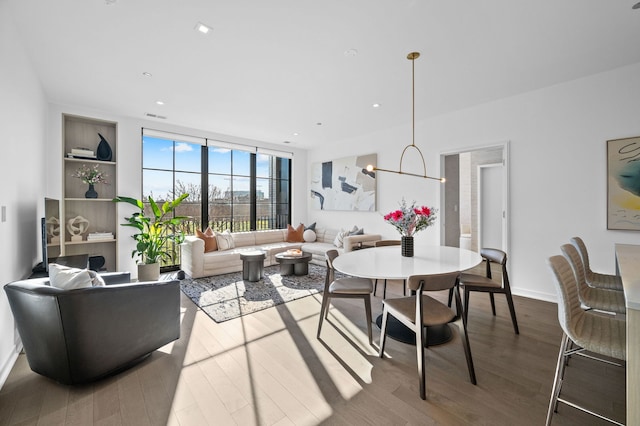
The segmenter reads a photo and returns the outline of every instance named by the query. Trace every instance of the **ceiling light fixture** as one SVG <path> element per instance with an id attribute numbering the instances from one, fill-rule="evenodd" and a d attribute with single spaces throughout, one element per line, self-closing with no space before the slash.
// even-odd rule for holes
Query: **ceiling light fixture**
<path id="1" fill-rule="evenodd" d="M 373 106 L 371 107 L 375 108 L 379 108 L 381 105 L 379 103 L 375 103 L 371 105 Z"/>
<path id="2" fill-rule="evenodd" d="M 157 100 L 155 103 L 158 105 L 164 105 L 164 102 L 160 100 Z"/>
<path id="3" fill-rule="evenodd" d="M 204 24 L 200 22 L 198 22 L 195 27 L 195 29 L 201 33 L 206 34 L 211 30 L 211 28 Z"/>
<path id="4" fill-rule="evenodd" d="M 420 52 L 412 52 L 407 55 L 407 59 L 411 60 L 412 64 L 412 143 L 406 146 L 402 152 L 398 171 L 379 168 L 373 165 L 367 165 L 366 170 L 370 172 L 375 171 L 387 172 L 424 178 L 427 179 L 437 180 L 441 182 L 445 182 L 445 178 L 439 178 L 427 176 L 425 160 L 419 148 L 415 144 L 415 72 L 414 68 L 415 60 L 420 56 Z M 402 171 L 402 166 L 404 155 L 409 148 L 416 149 L 422 162 L 424 173 L 423 175 L 412 173 Z"/>

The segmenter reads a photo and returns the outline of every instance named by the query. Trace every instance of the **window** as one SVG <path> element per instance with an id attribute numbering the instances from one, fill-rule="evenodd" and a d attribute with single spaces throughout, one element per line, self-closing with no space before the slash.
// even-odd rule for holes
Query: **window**
<path id="1" fill-rule="evenodd" d="M 196 229 L 210 227 L 217 231 L 229 230 L 233 232 L 285 228 L 290 221 L 291 159 L 283 153 L 230 144 L 225 142 L 202 139 L 143 129 L 142 178 L 143 185 L 142 192 L 144 201 L 151 195 L 157 201 L 169 200 L 182 193 L 188 193 L 189 197 L 177 209 L 176 214 L 193 218 L 185 222 L 183 232 L 194 235 Z M 174 264 L 179 265 L 179 260 L 174 256 Z"/>

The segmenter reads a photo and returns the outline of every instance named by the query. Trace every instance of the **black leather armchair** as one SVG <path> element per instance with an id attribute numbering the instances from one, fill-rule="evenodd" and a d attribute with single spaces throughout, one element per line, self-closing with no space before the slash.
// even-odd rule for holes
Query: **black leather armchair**
<path id="1" fill-rule="evenodd" d="M 102 274 L 108 286 L 66 290 L 48 286 L 48 278 L 17 281 L 4 286 L 26 354 L 30 369 L 63 384 L 76 384 L 92 381 L 132 366 L 160 347 L 180 337 L 180 294 L 179 281 L 129 283 L 129 273 Z"/>

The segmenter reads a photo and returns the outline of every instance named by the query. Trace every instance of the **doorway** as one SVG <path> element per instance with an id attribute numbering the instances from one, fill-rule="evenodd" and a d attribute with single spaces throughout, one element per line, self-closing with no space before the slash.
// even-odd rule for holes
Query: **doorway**
<path id="1" fill-rule="evenodd" d="M 446 181 L 444 189 L 441 193 L 441 244 L 469 249 L 478 252 L 481 247 L 491 247 L 500 249 L 508 252 L 509 231 L 508 224 L 508 142 L 477 148 L 460 150 L 441 154 L 441 163 Z"/>

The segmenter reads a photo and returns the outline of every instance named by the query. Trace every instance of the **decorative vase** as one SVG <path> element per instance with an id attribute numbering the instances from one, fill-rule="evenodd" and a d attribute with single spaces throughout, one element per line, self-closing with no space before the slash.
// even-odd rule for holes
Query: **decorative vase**
<path id="1" fill-rule="evenodd" d="M 94 188 L 94 184 L 89 184 L 89 188 L 87 192 L 86 190 L 85 197 L 86 198 L 98 198 L 98 194 L 95 190 Z"/>
<path id="2" fill-rule="evenodd" d="M 107 140 L 99 133 L 100 140 L 96 152 L 96 159 L 103 161 L 112 161 L 113 155 L 112 150 Z"/>
<path id="3" fill-rule="evenodd" d="M 407 257 L 413 257 L 414 255 L 414 244 L 413 237 L 402 236 L 401 239 L 401 252 L 402 256 Z"/>

